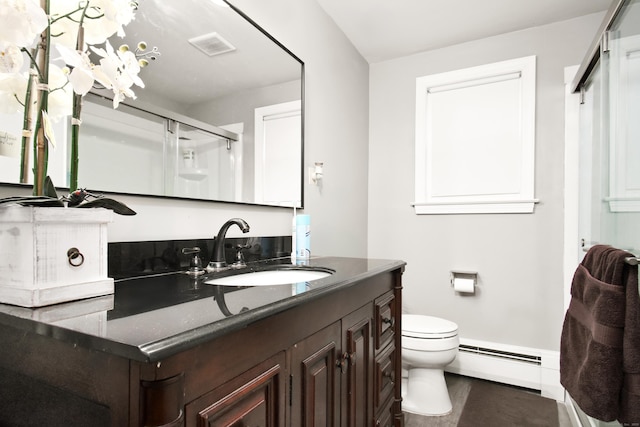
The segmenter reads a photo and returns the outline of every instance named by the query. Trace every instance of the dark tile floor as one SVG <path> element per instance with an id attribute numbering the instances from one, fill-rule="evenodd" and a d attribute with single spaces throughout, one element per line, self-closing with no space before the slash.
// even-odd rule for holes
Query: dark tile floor
<path id="1" fill-rule="evenodd" d="M 445 376 L 453 407 L 452 413 L 444 416 L 428 417 L 405 413 L 405 427 L 456 427 L 471 387 L 474 381 L 483 381 L 467 377 L 450 374 L 446 374 Z M 572 427 L 568 413 L 564 404 L 558 403 L 559 422 L 560 427 Z M 513 388 L 505 384 L 504 387 Z"/>

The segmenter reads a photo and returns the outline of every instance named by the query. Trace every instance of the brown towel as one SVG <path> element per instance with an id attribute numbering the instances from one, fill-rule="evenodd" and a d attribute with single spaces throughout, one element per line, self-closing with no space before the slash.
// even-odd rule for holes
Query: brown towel
<path id="1" fill-rule="evenodd" d="M 624 423 L 640 423 L 640 297 L 638 293 L 638 280 L 637 267 L 628 265 L 624 259 L 632 255 L 624 251 L 603 245 L 596 245 L 589 251 L 575 273 L 571 290 L 572 299 L 564 321 L 561 339 L 560 367 L 561 383 L 584 412 L 597 419 L 605 421 L 619 420 Z"/>
<path id="2" fill-rule="evenodd" d="M 640 426 L 640 303 L 638 279 L 638 267 L 631 267 L 627 282 L 626 291 L 626 302 L 625 323 L 623 341 L 623 387 L 621 395 L 621 400 L 620 413 L 617 419 L 624 425 L 634 426 L 632 425 Z"/>

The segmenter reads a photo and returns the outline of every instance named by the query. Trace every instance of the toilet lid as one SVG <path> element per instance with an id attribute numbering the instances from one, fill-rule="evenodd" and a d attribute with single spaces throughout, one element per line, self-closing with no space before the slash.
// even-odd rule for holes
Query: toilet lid
<path id="1" fill-rule="evenodd" d="M 457 335 L 458 325 L 451 321 L 437 317 L 420 315 L 402 315 L 402 335 L 405 336 L 419 338 L 444 338 Z"/>

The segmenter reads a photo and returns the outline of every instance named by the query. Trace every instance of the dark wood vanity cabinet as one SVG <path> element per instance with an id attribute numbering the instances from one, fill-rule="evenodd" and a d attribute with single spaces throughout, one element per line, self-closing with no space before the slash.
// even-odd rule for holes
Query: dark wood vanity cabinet
<path id="1" fill-rule="evenodd" d="M 196 424 L 187 422 L 187 426 L 281 426 L 397 426 L 395 414 L 395 380 L 396 356 L 393 333 L 386 333 L 387 341 L 380 341 L 381 335 L 374 335 L 375 330 L 393 331 L 374 319 L 374 308 L 381 308 L 370 302 L 341 319 L 293 345 L 285 354 L 269 359 L 260 365 L 187 406 L 188 420 L 191 411 L 198 412 Z M 386 307 L 395 300 L 393 291 L 389 291 L 381 299 Z M 374 342 L 384 342 L 385 347 L 374 349 Z M 279 423 L 275 414 L 288 413 Z M 392 318 L 388 310 L 380 320 Z M 285 359 L 289 361 L 288 368 L 284 369 Z M 284 424 L 284 418 L 290 420 Z"/>
<path id="2" fill-rule="evenodd" d="M 106 409 L 110 413 L 106 425 L 207 427 L 218 426 L 238 427 L 245 426 L 281 427 L 324 426 L 364 427 L 375 426 L 403 427 L 400 386 L 401 361 L 400 356 L 401 268 L 372 276 L 255 322 L 247 326 L 158 361 L 140 362 L 74 346 L 46 337 L 38 336 L 28 350 L 42 354 L 54 349 L 49 358 L 29 356 L 31 364 L 40 364 L 39 368 L 19 366 L 18 371 L 26 377 L 51 384 Z M 74 353 L 75 359 L 92 356 L 91 360 L 77 365 L 82 380 L 79 388 L 76 380 L 46 373 L 61 364 L 65 373 L 70 374 L 71 366 L 66 369 L 64 359 Z M 0 365 L 15 359 L 26 348 L 7 349 L 0 349 Z M 11 343 L 22 347 L 23 334 L 17 334 Z M 0 426 L 4 418 L 0 412 Z"/>

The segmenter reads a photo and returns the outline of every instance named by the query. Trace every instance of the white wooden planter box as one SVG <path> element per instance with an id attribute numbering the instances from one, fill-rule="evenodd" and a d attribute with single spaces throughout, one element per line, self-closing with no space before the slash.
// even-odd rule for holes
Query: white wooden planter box
<path id="1" fill-rule="evenodd" d="M 113 211 L 101 208 L 67 208 L 11 206 L 0 208 L 0 302 L 26 307 L 37 307 L 114 293 L 113 279 L 107 277 L 107 224 L 113 220 Z"/>

